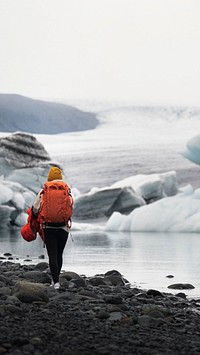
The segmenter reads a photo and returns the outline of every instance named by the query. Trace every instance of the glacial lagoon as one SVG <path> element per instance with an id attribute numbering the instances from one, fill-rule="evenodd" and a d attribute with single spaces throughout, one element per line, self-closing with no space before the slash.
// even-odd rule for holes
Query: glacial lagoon
<path id="1" fill-rule="evenodd" d="M 143 289 L 156 289 L 162 292 L 178 293 L 178 290 L 171 290 L 167 288 L 170 284 L 179 283 L 191 283 L 195 288 L 191 290 L 183 290 L 188 297 L 200 297 L 200 234 L 196 233 L 173 233 L 113 232 L 93 231 L 88 232 L 82 231 L 81 232 L 73 231 L 67 242 L 63 258 L 63 269 L 73 271 L 83 275 L 91 276 L 97 274 L 101 274 L 113 269 L 118 270 L 135 287 Z M 23 240 L 19 230 L 10 231 L 8 230 L 0 230 L 1 257 L 6 253 L 11 253 L 14 260 L 10 261 L 32 264 L 36 264 L 41 261 L 48 261 L 46 250 L 43 246 L 43 243 L 39 236 L 34 242 L 29 243 Z M 172 278 L 166 277 L 170 275 L 175 276 Z M 43 254 L 44 258 L 40 258 Z"/>

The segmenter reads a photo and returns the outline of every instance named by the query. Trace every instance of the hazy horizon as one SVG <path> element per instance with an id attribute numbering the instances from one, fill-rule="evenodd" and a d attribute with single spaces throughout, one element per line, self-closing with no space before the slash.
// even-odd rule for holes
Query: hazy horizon
<path id="1" fill-rule="evenodd" d="M 135 108 L 140 107 L 159 108 L 186 108 L 190 109 L 194 108 L 199 109 L 200 107 L 200 100 L 199 104 L 187 103 L 151 102 L 146 101 L 136 102 L 129 100 L 118 100 L 106 98 L 107 99 L 101 98 L 64 98 L 52 97 L 32 96 L 14 92 L 0 92 L 0 95 L 14 95 L 23 97 L 28 99 L 52 103 L 59 103 L 74 107 L 84 111 L 88 111 L 91 109 L 92 112 L 96 112 L 95 108 L 97 107 L 97 111 L 104 109 L 109 109 L 131 107 Z"/>
<path id="2" fill-rule="evenodd" d="M 199 47 L 200 35 L 200 23 L 199 19 L 200 1 L 196 0 L 101 0 L 62 0 L 58 2 L 54 0 L 32 1 L 20 0 L 16 2 L 8 0 L 0 2 L 0 28 L 1 50 L 0 61 L 1 73 L 0 92 L 17 94 L 33 98 L 51 101 L 84 100 L 127 102 L 137 105 L 176 105 L 199 106 L 200 78 L 200 51 Z"/>

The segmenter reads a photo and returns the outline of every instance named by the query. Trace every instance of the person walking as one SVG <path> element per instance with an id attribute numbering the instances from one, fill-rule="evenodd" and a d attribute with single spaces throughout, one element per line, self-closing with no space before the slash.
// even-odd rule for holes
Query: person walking
<path id="1" fill-rule="evenodd" d="M 59 276 L 62 268 L 63 260 L 63 254 L 68 238 L 69 233 L 71 226 L 71 221 L 73 206 L 73 200 L 69 186 L 63 181 L 63 175 L 61 169 L 55 166 L 50 168 L 48 174 L 47 181 L 44 185 L 42 190 L 38 194 L 33 204 L 32 209 L 33 214 L 40 222 L 49 260 L 49 265 L 52 278 L 51 286 L 55 289 L 60 289 Z"/>

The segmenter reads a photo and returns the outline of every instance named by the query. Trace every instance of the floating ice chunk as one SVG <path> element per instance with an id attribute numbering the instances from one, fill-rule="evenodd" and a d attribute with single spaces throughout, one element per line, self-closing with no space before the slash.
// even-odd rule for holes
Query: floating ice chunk
<path id="1" fill-rule="evenodd" d="M 1 220 L 0 226 L 1 228 L 8 227 L 10 220 L 11 213 L 15 210 L 13 207 L 5 206 L 7 205 L 3 205 L 1 206 L 0 207 L 0 222 Z"/>
<path id="2" fill-rule="evenodd" d="M 13 197 L 11 201 L 11 202 L 16 209 L 21 211 L 23 210 L 25 205 L 25 201 L 23 196 L 22 194 L 18 192 L 14 192 Z"/>
<path id="3" fill-rule="evenodd" d="M 189 160 L 198 165 L 200 165 L 200 135 L 197 135 L 192 138 L 187 142 L 185 151 L 182 152 L 182 155 Z"/>
<path id="4" fill-rule="evenodd" d="M 165 196 L 171 196 L 175 195 L 178 191 L 176 176 L 176 172 L 174 171 L 164 173 L 156 174 L 151 174 L 147 175 L 143 174 L 128 177 L 111 185 L 111 188 L 118 187 L 126 187 L 131 186 L 136 193 L 137 194 L 143 197 L 146 201 L 159 199 Z"/>
<path id="5" fill-rule="evenodd" d="M 22 194 L 25 202 L 24 209 L 26 209 L 33 205 L 34 201 L 36 197 L 36 194 L 33 192 L 29 190 L 26 191 L 22 193 L 24 194 Z"/>
<path id="6" fill-rule="evenodd" d="M 194 190 L 191 184 L 188 184 L 184 186 L 179 188 L 179 192 L 183 192 L 186 196 L 186 194 L 190 194 L 193 193 Z"/>
<path id="7" fill-rule="evenodd" d="M 100 189 L 94 193 L 90 193 L 82 195 L 75 200 L 73 216 L 78 219 L 84 219 L 105 218 L 109 217 L 115 211 L 119 211 L 123 213 L 128 213 L 137 207 L 141 206 L 145 204 L 145 202 L 142 197 L 136 194 L 131 187 L 120 187 L 116 188 L 110 188 Z"/>
<path id="8" fill-rule="evenodd" d="M 8 187 L 2 184 L 0 184 L 0 205 L 3 204 L 8 203 L 13 197 L 13 191 Z"/>
<path id="9" fill-rule="evenodd" d="M 19 214 L 18 215 L 14 221 L 14 224 L 17 226 L 22 226 L 26 224 L 27 222 L 27 214 L 23 212 L 22 212 Z"/>
<path id="10" fill-rule="evenodd" d="M 125 231 L 158 232 L 200 232 L 200 189 L 193 191 L 187 190 L 172 197 L 166 197 L 160 200 L 136 209 L 127 216 L 114 213 L 113 214 L 108 221 L 105 228 L 107 231 L 112 230 Z"/>

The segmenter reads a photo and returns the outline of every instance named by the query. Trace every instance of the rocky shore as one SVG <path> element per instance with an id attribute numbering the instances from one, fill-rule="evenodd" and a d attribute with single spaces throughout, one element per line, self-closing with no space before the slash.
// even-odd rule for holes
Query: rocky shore
<path id="1" fill-rule="evenodd" d="M 153 354 L 157 355 L 168 354 L 178 355 L 183 354 L 200 354 L 200 302 L 196 299 L 189 300 L 183 291 L 177 291 L 176 295 L 168 293 L 162 293 L 156 290 L 144 290 L 133 288 L 125 278 L 116 270 L 112 270 L 103 275 L 96 275 L 92 277 L 77 274 L 71 271 L 63 271 L 60 278 L 61 288 L 55 291 L 50 285 L 51 281 L 48 264 L 42 261 L 36 265 L 23 265 L 7 260 L 0 262 L 0 354 L 25 355 L 33 354 L 38 355 L 88 355 L 102 354 L 107 355 L 114 354 L 118 355 L 129 354 Z"/>

